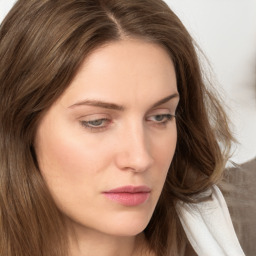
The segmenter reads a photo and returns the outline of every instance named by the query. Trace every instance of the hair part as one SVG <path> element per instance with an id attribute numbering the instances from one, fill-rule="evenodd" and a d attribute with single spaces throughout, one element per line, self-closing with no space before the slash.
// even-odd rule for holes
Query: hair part
<path id="1" fill-rule="evenodd" d="M 228 154 L 232 137 L 229 130 L 226 115 L 218 98 L 206 88 L 191 36 L 177 17 L 162 0 L 67 0 L 63 1 L 43 0 L 19 0 L 2 23 L 0 31 L 0 152 L 0 228 L 1 232 L 0 245 L 0 254 L 8 256 L 66 256 L 68 252 L 65 222 L 61 212 L 57 208 L 41 175 L 33 148 L 33 141 L 38 124 L 43 114 L 62 94 L 71 82 L 85 58 L 96 49 L 111 42 L 131 38 L 138 38 L 161 45 L 170 56 L 175 66 L 180 101 L 177 111 L 177 123 L 178 137 L 177 148 L 160 198 L 152 218 L 144 232 L 151 248 L 158 256 L 179 255 L 185 237 L 175 209 L 176 200 L 191 202 L 193 196 L 205 190 L 220 180 Z"/>

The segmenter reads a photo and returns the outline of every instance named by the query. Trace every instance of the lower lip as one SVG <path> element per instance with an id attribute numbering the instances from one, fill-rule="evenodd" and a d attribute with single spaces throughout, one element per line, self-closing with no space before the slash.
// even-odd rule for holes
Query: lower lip
<path id="1" fill-rule="evenodd" d="M 104 194 L 107 198 L 120 204 L 126 206 L 137 206 L 142 204 L 148 200 L 150 193 L 148 192 L 127 193 L 122 193 L 118 192 L 116 193 L 104 193 Z"/>

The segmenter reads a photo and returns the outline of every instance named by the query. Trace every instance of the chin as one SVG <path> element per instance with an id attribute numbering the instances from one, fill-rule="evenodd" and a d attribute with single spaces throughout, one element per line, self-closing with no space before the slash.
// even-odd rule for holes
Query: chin
<path id="1" fill-rule="evenodd" d="M 106 225 L 103 226 L 105 226 L 104 231 L 107 233 L 118 236 L 135 236 L 143 232 L 144 230 L 147 226 L 150 220 L 151 216 L 152 215 L 148 216 L 139 214 L 138 215 L 134 214 L 123 214 L 123 216 L 114 216 L 116 217 L 111 220 L 113 221 L 107 221 Z"/>
<path id="2" fill-rule="evenodd" d="M 103 211 L 98 209 L 91 211 L 89 215 L 87 211 L 82 209 L 78 211 L 66 214 L 73 225 L 81 230 L 85 229 L 102 233 L 114 236 L 135 236 L 143 232 L 147 226 L 152 216 L 155 207 L 145 207 L 145 205 L 140 207 L 120 207 L 113 209 L 114 208 L 108 209 L 106 206 Z"/>
<path id="3" fill-rule="evenodd" d="M 129 237 L 136 236 L 141 233 L 143 232 L 147 225 L 139 226 L 140 227 L 131 225 L 129 226 L 125 226 L 113 228 L 105 231 L 105 233 L 109 234 L 110 235 L 124 237 Z"/>

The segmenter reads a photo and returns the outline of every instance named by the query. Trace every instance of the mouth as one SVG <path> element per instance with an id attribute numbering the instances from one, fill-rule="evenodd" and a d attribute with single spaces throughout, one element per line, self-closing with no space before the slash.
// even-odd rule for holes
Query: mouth
<path id="1" fill-rule="evenodd" d="M 150 196 L 151 190 L 149 187 L 145 186 L 123 186 L 125 187 L 121 187 L 117 188 L 104 192 L 103 193 L 105 197 L 119 204 L 126 206 L 137 206 L 142 204 L 146 202 Z"/>

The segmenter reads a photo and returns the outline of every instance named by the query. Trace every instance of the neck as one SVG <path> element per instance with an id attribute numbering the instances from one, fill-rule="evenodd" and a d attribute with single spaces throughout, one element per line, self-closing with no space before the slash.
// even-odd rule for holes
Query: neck
<path id="1" fill-rule="evenodd" d="M 69 236 L 70 240 L 70 256 L 99 256 L 97 255 L 106 256 L 141 256 L 143 250 L 143 255 L 152 255 L 146 253 L 147 249 L 147 245 L 145 239 L 144 234 L 142 233 L 136 236 L 118 236 L 106 234 L 95 230 L 82 227 L 78 225 L 77 226 L 73 226 L 72 231 Z"/>

